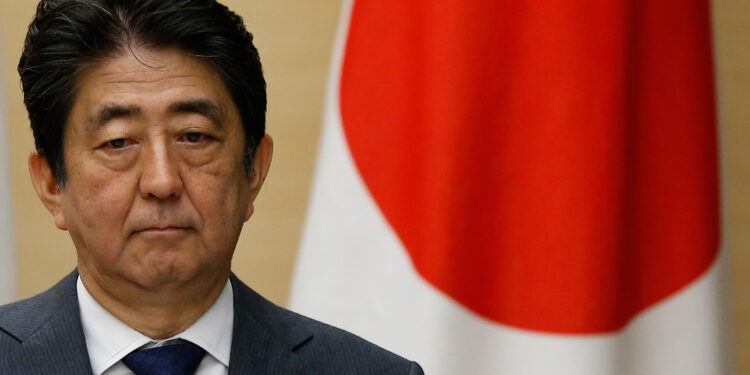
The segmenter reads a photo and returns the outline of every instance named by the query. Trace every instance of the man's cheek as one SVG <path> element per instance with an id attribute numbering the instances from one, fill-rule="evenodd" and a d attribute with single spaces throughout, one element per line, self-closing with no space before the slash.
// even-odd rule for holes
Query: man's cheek
<path id="1" fill-rule="evenodd" d="M 128 207 L 132 202 L 132 196 L 128 196 L 127 188 L 116 180 L 93 179 L 91 184 L 75 186 L 81 190 L 64 197 L 63 209 L 67 221 L 75 218 L 70 216 L 78 217 L 80 224 L 90 229 L 102 230 L 109 227 L 114 227 L 117 223 L 121 223 L 128 211 Z"/>
<path id="2" fill-rule="evenodd" d="M 213 201 L 211 203 L 214 207 L 223 206 L 231 206 L 235 201 L 237 194 L 238 186 L 237 181 L 238 175 L 225 167 L 226 164 L 220 162 L 204 168 L 190 170 L 183 174 L 183 183 L 191 198 L 196 206 L 202 206 L 201 202 Z"/>

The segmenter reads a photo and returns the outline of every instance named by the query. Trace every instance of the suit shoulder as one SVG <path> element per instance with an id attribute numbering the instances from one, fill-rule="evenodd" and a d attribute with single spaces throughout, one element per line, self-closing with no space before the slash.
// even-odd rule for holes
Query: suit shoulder
<path id="1" fill-rule="evenodd" d="M 361 366 L 365 366 L 374 373 L 401 374 L 421 374 L 422 370 L 417 364 L 375 344 L 347 331 L 285 309 L 282 309 L 301 321 L 313 333 L 308 345 L 300 346 L 296 351 L 301 354 L 306 354 L 329 367 L 333 363 L 337 363 L 343 368 L 352 373 L 366 373 Z"/>
<path id="2" fill-rule="evenodd" d="M 45 321 L 49 314 L 49 309 L 44 306 L 48 306 L 49 296 L 48 291 L 30 298 L 0 306 L 0 332 L 4 334 L 0 340 L 5 339 L 11 339 L 20 343 L 30 333 L 29 330 L 33 328 L 35 322 Z"/>
<path id="3" fill-rule="evenodd" d="M 244 284 L 232 282 L 241 296 L 235 301 L 235 308 L 248 309 L 254 320 L 281 344 L 294 353 L 295 361 L 299 361 L 300 366 L 309 369 L 327 369 L 328 373 L 387 374 L 422 374 L 422 370 L 417 364 L 347 331 L 302 315 L 274 304 L 266 300 Z M 238 299 L 244 302 L 237 304 Z"/>
<path id="4" fill-rule="evenodd" d="M 53 287 L 35 296 L 22 300 L 0 306 L 0 348 L 5 346 L 7 342 L 14 342 L 19 343 L 23 341 L 32 334 L 37 328 L 50 319 L 61 306 L 68 301 L 70 296 L 75 294 L 75 281 L 78 275 L 71 274 Z"/>
<path id="5" fill-rule="evenodd" d="M 33 333 L 36 323 L 40 320 L 44 321 L 48 315 L 41 307 L 44 303 L 45 298 L 42 294 L 27 299 L 0 306 L 0 353 L 9 353 L 19 347 L 26 337 Z"/>

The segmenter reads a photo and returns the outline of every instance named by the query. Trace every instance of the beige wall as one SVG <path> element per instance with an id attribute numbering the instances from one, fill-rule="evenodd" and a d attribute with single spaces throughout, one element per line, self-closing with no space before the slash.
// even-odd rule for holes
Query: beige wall
<path id="1" fill-rule="evenodd" d="M 715 0 L 713 4 L 714 16 L 714 33 L 719 101 L 719 120 L 721 127 L 721 135 L 723 178 L 725 233 L 725 246 L 730 250 L 731 264 L 731 276 L 733 280 L 734 314 L 738 374 L 750 374 L 750 252 L 750 170 L 750 57 L 750 2 L 746 0 Z"/>
<path id="2" fill-rule="evenodd" d="M 268 132 L 275 137 L 274 162 L 265 188 L 259 199 L 256 213 L 244 231 L 237 249 L 234 267 L 239 276 L 276 303 L 285 304 L 308 193 L 316 149 L 326 73 L 341 0 L 225 0 L 226 4 L 244 17 L 248 27 L 255 35 L 265 68 L 269 92 Z M 715 0 L 714 5 L 715 30 L 724 176 L 726 237 L 731 256 L 739 374 L 750 373 L 750 273 L 750 177 L 750 104 L 750 31 L 750 2 L 746 0 Z M 35 7 L 36 0 L 0 0 L 0 25 L 2 69 L 7 99 L 11 172 L 18 251 L 19 296 L 26 297 L 45 289 L 72 269 L 75 263 L 74 249 L 66 233 L 55 230 L 51 218 L 33 193 L 26 167 L 26 158 L 33 146 L 15 70 L 26 28 Z"/>

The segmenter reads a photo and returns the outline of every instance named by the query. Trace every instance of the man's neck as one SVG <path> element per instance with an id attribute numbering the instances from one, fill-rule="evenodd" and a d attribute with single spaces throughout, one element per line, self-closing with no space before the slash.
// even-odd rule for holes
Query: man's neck
<path id="1" fill-rule="evenodd" d="M 226 284 L 230 273 L 228 269 L 225 274 L 213 275 L 209 274 L 183 283 L 169 283 L 153 289 L 147 289 L 123 280 L 114 280 L 91 273 L 79 265 L 79 273 L 86 290 L 101 306 L 121 321 L 134 329 L 151 338 L 157 340 L 169 338 L 185 330 L 198 320 L 218 298 Z"/>

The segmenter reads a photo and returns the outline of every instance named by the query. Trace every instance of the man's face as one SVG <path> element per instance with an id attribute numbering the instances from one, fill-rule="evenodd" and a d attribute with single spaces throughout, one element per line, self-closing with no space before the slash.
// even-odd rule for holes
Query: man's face
<path id="1" fill-rule="evenodd" d="M 131 281 L 145 288 L 193 279 L 204 272 L 228 273 L 234 249 L 243 224 L 253 212 L 252 202 L 262 182 L 270 155 L 270 149 L 260 175 L 246 176 L 243 164 L 244 134 L 238 110 L 217 73 L 208 64 L 173 49 L 135 49 L 135 57 L 129 52 L 99 62 L 83 71 L 78 78 L 78 94 L 65 126 L 63 145 L 68 182 L 59 192 L 59 207 L 50 207 L 58 227 L 69 231 L 77 249 L 80 274 Z M 265 139 L 260 147 L 270 148 L 270 139 Z"/>

